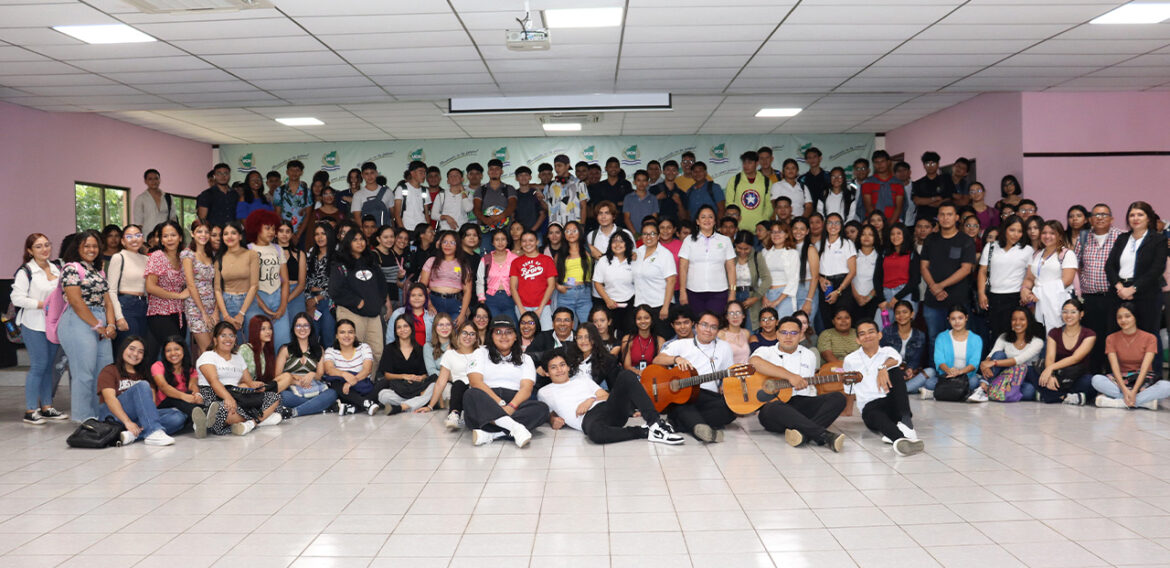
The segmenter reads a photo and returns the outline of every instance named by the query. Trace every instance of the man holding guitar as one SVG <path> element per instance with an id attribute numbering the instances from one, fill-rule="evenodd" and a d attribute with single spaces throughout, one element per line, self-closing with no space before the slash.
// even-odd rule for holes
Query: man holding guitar
<path id="1" fill-rule="evenodd" d="M 706 310 L 699 317 L 695 330 L 695 337 L 687 339 L 680 338 L 665 346 L 652 362 L 656 365 L 671 366 L 684 371 L 692 369 L 701 376 L 729 370 L 733 363 L 733 355 L 729 344 L 716 338 L 720 322 L 720 317 Z M 671 406 L 668 416 L 670 421 L 679 431 L 691 433 L 696 439 L 705 442 L 722 442 L 724 438 L 723 428 L 735 420 L 736 416 L 728 407 L 720 393 L 720 380 L 701 382 L 697 397 L 691 402 Z"/>
<path id="2" fill-rule="evenodd" d="M 863 422 L 870 430 L 883 435 L 883 442 L 892 443 L 896 453 L 902 457 L 923 451 L 924 447 L 913 428 L 911 412 L 903 372 L 899 365 L 903 364 L 900 354 L 891 347 L 880 346 L 880 334 L 876 325 L 872 320 L 861 320 L 857 326 L 857 336 L 861 347 L 846 356 L 843 363 L 845 371 L 861 372 L 863 378 L 854 388 L 858 406 L 861 410 Z"/>
<path id="3" fill-rule="evenodd" d="M 792 389 L 792 397 L 786 402 L 776 399 L 763 405 L 759 412 L 759 421 L 766 430 L 777 433 L 783 433 L 790 446 L 797 447 L 809 441 L 829 447 L 836 453 L 842 450 L 845 439 L 843 434 L 831 432 L 827 429 L 845 408 L 848 399 L 840 392 L 832 392 L 817 396 L 817 389 L 806 379 L 817 372 L 817 358 L 814 352 L 800 345 L 802 324 L 797 318 L 789 316 L 781 319 L 778 331 L 778 343 L 774 346 L 758 347 L 749 359 L 751 364 L 759 374 L 788 382 Z"/>

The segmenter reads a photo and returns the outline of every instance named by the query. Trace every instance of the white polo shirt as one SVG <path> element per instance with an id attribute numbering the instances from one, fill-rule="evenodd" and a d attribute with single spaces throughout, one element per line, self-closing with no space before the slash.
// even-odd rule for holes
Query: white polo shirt
<path id="1" fill-rule="evenodd" d="M 677 274 L 674 255 L 670 250 L 660 245 L 655 247 L 654 253 L 648 256 L 644 244 L 636 250 L 636 259 L 633 265 L 633 272 L 635 292 L 634 298 L 634 305 L 648 305 L 652 307 L 661 307 L 666 296 L 666 279 Z"/>
<path id="2" fill-rule="evenodd" d="M 985 245 L 979 260 L 979 265 L 988 267 L 988 276 L 991 294 L 1012 294 L 1020 292 L 1026 273 L 1028 265 L 1032 258 L 1034 251 L 1030 245 L 1026 245 L 1022 248 L 1018 246 L 1012 246 L 1006 251 L 999 246 L 998 242 L 993 241 Z"/>
<path id="3" fill-rule="evenodd" d="M 770 196 L 770 200 L 774 201 L 783 196 L 788 197 L 791 201 L 792 208 L 794 217 L 803 215 L 805 204 L 812 201 L 811 194 L 807 187 L 802 184 L 798 181 L 794 184 L 790 184 L 782 178 L 771 185 Z"/>
<path id="4" fill-rule="evenodd" d="M 856 257 L 857 253 L 856 248 L 853 242 L 840 235 L 835 243 L 825 242 L 824 250 L 820 257 L 820 274 L 823 276 L 832 276 L 845 274 L 849 271 L 847 262 L 850 257 Z"/>
<path id="5" fill-rule="evenodd" d="M 612 263 L 604 256 L 599 259 L 594 267 L 592 278 L 593 282 L 602 284 L 609 298 L 618 303 L 620 307 L 624 307 L 633 299 L 635 292 L 635 287 L 633 269 L 633 262 L 619 261 L 616 257 Z"/>
<path id="6" fill-rule="evenodd" d="M 708 344 L 700 344 L 696 338 L 675 340 L 662 348 L 662 353 L 672 356 L 678 356 L 687 360 L 699 375 L 709 374 L 729 369 L 733 364 L 734 356 L 728 343 L 717 339 Z M 721 380 L 702 383 L 699 387 L 718 394 Z"/>
<path id="7" fill-rule="evenodd" d="M 885 397 L 887 393 L 882 391 L 878 386 L 877 379 L 879 369 L 883 367 L 887 359 L 894 359 L 895 364 L 900 364 L 902 359 L 898 351 L 889 346 L 881 346 L 872 358 L 867 356 L 862 348 L 847 355 L 843 362 L 844 372 L 861 372 L 862 380 L 852 386 L 852 390 L 856 397 L 857 406 L 859 410 L 864 409 L 865 405 L 872 401 Z"/>
<path id="8" fill-rule="evenodd" d="M 684 238 L 679 251 L 679 259 L 688 259 L 687 290 L 698 292 L 716 292 L 729 290 L 725 262 L 735 258 L 734 246 L 729 238 L 715 231 L 711 237 L 705 237 L 700 232 Z"/>
<path id="9" fill-rule="evenodd" d="M 817 355 L 804 346 L 798 345 L 793 353 L 787 353 L 781 350 L 778 343 L 777 345 L 759 347 L 752 353 L 750 357 L 758 357 L 772 364 L 804 378 L 810 377 L 816 374 L 817 368 Z M 817 396 L 816 387 L 810 384 L 803 389 L 793 391 L 793 396 Z"/>

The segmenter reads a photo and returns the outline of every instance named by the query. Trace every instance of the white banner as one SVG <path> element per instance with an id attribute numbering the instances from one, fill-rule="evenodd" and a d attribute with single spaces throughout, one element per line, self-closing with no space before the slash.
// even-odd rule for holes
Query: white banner
<path id="1" fill-rule="evenodd" d="M 551 163 L 557 154 L 567 154 L 571 160 L 603 164 L 610 156 L 617 157 L 628 174 L 645 167 L 649 161 L 679 160 L 681 154 L 688 150 L 694 152 L 697 160 L 707 162 L 709 175 L 720 182 L 741 169 L 738 158 L 742 152 L 768 146 L 774 149 L 775 168 L 779 169 L 784 159 L 794 158 L 803 163 L 803 150 L 815 146 L 823 152 L 822 168 L 841 166 L 850 174 L 852 162 L 859 157 L 868 158 L 874 149 L 874 137 L 870 134 L 779 134 L 775 135 L 727 135 L 514 138 L 403 140 L 310 143 L 221 145 L 221 160 L 233 167 L 233 180 L 241 181 L 247 172 L 254 169 L 263 174 L 275 170 L 284 176 L 287 162 L 295 159 L 305 163 L 304 179 L 308 181 L 317 170 L 329 171 L 333 188 L 346 188 L 345 178 L 349 170 L 369 161 L 374 162 L 393 186 L 411 160 L 420 160 L 443 171 L 444 186 L 447 170 L 454 167 L 465 169 L 468 164 L 477 162 L 485 167 L 490 159 L 497 158 L 504 162 L 506 179 L 521 165 L 528 165 L 535 172 L 541 162 Z"/>

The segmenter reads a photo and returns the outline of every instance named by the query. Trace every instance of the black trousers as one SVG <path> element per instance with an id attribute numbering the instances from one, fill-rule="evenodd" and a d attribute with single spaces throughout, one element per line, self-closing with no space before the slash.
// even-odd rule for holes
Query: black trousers
<path id="1" fill-rule="evenodd" d="M 825 294 L 820 288 L 815 277 L 814 282 L 815 290 L 810 290 L 810 294 L 816 294 L 820 303 L 818 309 L 823 329 L 829 329 L 833 327 L 832 321 L 835 313 L 841 309 L 846 309 L 852 316 L 857 310 L 857 305 L 852 293 L 852 285 L 843 287 L 839 285 L 847 275 L 837 275 L 825 277 L 834 285 L 834 291 L 841 290 L 836 302 L 830 305 L 825 299 Z"/>
<path id="2" fill-rule="evenodd" d="M 160 347 L 169 337 L 174 336 L 186 338 L 187 331 L 180 313 L 175 314 L 147 316 L 147 325 L 150 332 L 150 337 L 146 338 L 147 343 L 145 357 L 147 362 L 153 362 L 158 360 Z"/>
<path id="3" fill-rule="evenodd" d="M 888 371 L 891 384 L 891 388 L 885 397 L 869 402 L 863 409 L 862 414 L 863 423 L 872 431 L 877 432 L 887 437 L 892 441 L 905 437 L 897 426 L 897 422 L 907 422 L 912 418 L 904 375 L 900 369 L 891 369 Z"/>
<path id="4" fill-rule="evenodd" d="M 377 399 L 367 395 L 360 395 L 356 390 L 356 386 L 351 386 L 349 393 L 344 393 L 343 390 L 346 383 L 343 379 L 337 378 L 326 377 L 326 383 L 330 389 L 336 392 L 340 402 L 351 405 L 359 409 L 365 407 L 367 401 Z M 376 390 L 372 390 L 370 394 L 376 397 Z"/>
<path id="5" fill-rule="evenodd" d="M 668 413 L 669 419 L 678 431 L 694 434 L 694 428 L 702 423 L 716 429 L 721 429 L 735 420 L 736 416 L 727 406 L 722 395 L 701 388 L 695 401 L 684 405 L 673 405 Z"/>
<path id="6" fill-rule="evenodd" d="M 469 384 L 461 382 L 450 382 L 451 387 L 449 403 L 450 410 L 462 412 L 464 408 L 464 397 L 469 388 Z"/>
<path id="7" fill-rule="evenodd" d="M 1084 294 L 1084 316 L 1082 320 L 1082 325 L 1094 331 L 1097 335 L 1097 339 L 1090 354 L 1091 370 L 1096 373 L 1106 368 L 1105 343 L 1104 338 L 1117 328 L 1115 313 L 1108 293 L 1099 293 L 1097 294 Z"/>
<path id="8" fill-rule="evenodd" d="M 485 391 L 475 388 L 467 388 L 463 401 L 465 422 L 469 428 L 490 431 L 502 431 L 500 427 L 494 424 L 494 421 L 507 415 L 503 407 L 499 406 Z M 546 404 L 532 397 L 520 404 L 511 417 L 530 431 L 535 431 L 541 424 L 548 423 L 550 411 Z M 491 389 L 498 397 L 507 402 L 514 398 L 518 391 L 502 388 Z"/>
<path id="9" fill-rule="evenodd" d="M 608 381 L 610 388 L 608 400 L 596 405 L 585 414 L 582 421 L 582 430 L 591 441 L 601 444 L 637 439 L 643 439 L 647 436 L 645 428 L 640 426 L 630 427 L 625 426 L 634 409 L 638 410 L 647 424 L 657 423 L 660 417 L 648 395 L 633 372 L 624 369 L 614 378 Z"/>
<path id="10" fill-rule="evenodd" d="M 760 424 L 769 432 L 782 433 L 787 429 L 796 429 L 807 439 L 816 439 L 823 435 L 844 409 L 848 400 L 842 392 L 832 392 L 813 397 L 807 396 L 794 396 L 786 403 L 778 400 L 765 404 L 760 410 L 758 415 Z"/>
<path id="11" fill-rule="evenodd" d="M 1010 330 L 1010 319 L 1011 311 L 1020 304 L 1020 293 L 998 294 L 988 293 L 988 301 L 989 305 L 987 317 L 992 344 L 1002 334 Z M 1086 321 L 1088 316 L 1086 312 Z"/>

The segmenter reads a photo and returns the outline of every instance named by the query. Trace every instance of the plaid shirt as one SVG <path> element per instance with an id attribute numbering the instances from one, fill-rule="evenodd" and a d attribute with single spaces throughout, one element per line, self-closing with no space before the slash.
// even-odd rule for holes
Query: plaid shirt
<path id="1" fill-rule="evenodd" d="M 1082 294 L 1094 294 L 1108 292 L 1110 287 L 1105 272 L 1105 264 L 1117 239 L 1121 235 L 1121 231 L 1111 226 L 1103 243 L 1098 245 L 1097 240 L 1091 232 L 1083 244 L 1076 252 L 1080 267 L 1078 274 Z"/>

